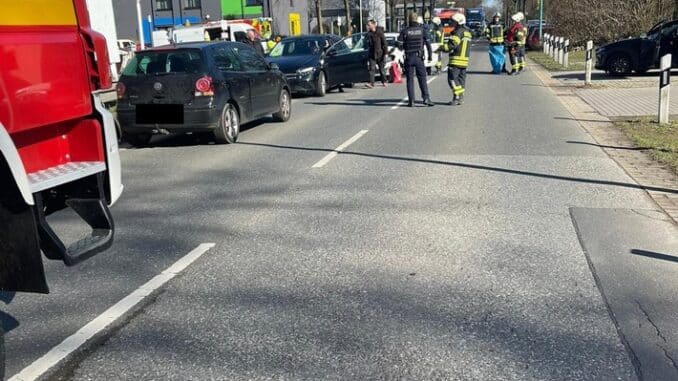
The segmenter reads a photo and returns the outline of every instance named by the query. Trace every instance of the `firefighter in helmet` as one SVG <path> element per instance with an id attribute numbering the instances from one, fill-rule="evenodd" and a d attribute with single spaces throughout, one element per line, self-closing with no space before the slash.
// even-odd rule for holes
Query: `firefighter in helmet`
<path id="1" fill-rule="evenodd" d="M 510 17 L 514 22 L 507 35 L 507 41 L 509 48 L 509 56 L 512 67 L 511 76 L 522 72 L 525 68 L 525 46 L 527 38 L 527 28 L 522 23 L 525 17 L 522 12 L 519 12 Z"/>
<path id="2" fill-rule="evenodd" d="M 499 74 L 504 70 L 505 62 L 505 48 L 504 27 L 501 22 L 501 13 L 497 13 L 493 15 L 492 23 L 488 24 L 485 30 L 485 36 L 489 43 L 489 56 L 493 74 Z"/>
<path id="3" fill-rule="evenodd" d="M 455 25 L 453 32 L 445 45 L 444 50 L 450 52 L 449 56 L 448 73 L 448 83 L 453 93 L 452 100 L 447 104 L 452 105 L 462 105 L 464 97 L 466 78 L 466 73 L 469 63 L 472 35 L 470 31 L 466 26 L 466 17 L 461 13 L 456 13 L 452 18 Z"/>

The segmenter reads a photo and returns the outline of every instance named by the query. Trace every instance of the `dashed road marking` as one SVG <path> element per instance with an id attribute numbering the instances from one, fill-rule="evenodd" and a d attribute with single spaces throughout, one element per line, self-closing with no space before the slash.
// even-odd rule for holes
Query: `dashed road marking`
<path id="1" fill-rule="evenodd" d="M 355 142 L 368 132 L 368 130 L 362 130 L 356 134 L 352 137 L 343 143 L 312 166 L 312 168 L 320 168 L 324 166 L 340 153 L 342 151 Z"/>
<path id="2" fill-rule="evenodd" d="M 180 273 L 215 245 L 214 243 L 202 243 L 193 250 L 178 260 L 174 264 L 118 302 L 70 336 L 20 372 L 12 377 L 7 381 L 31 381 L 39 378 L 65 358 L 74 352 L 89 340 L 126 313 L 146 297 Z"/>

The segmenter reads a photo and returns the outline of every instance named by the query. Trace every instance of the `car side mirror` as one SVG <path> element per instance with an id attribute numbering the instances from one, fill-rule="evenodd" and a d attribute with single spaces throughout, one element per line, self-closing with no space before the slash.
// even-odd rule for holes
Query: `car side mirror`
<path id="1" fill-rule="evenodd" d="M 328 57 L 332 57 L 337 55 L 337 51 L 335 50 L 328 50 L 326 53 L 326 54 Z"/>
<path id="2" fill-rule="evenodd" d="M 269 63 L 269 70 L 274 71 L 279 71 L 280 69 L 278 65 L 279 64 L 273 63 Z"/>

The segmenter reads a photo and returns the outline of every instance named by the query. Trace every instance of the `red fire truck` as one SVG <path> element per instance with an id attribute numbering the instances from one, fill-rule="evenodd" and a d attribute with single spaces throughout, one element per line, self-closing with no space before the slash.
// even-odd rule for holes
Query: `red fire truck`
<path id="1" fill-rule="evenodd" d="M 441 20 L 441 24 L 443 28 L 443 32 L 445 36 L 450 36 L 453 30 L 453 23 L 452 16 L 458 13 L 465 14 L 465 8 L 449 8 L 445 9 L 438 10 L 437 15 Z"/>
<path id="2" fill-rule="evenodd" d="M 122 191 L 120 161 L 113 117 L 99 102 L 96 92 L 112 87 L 106 39 L 91 29 L 85 0 L 24 0 L 2 2 L 0 20 L 0 291 L 48 292 L 41 255 L 73 265 L 107 248 L 112 244 L 114 228 L 108 207 L 117 200 Z M 69 245 L 65 244 L 49 225 L 45 216 L 65 208 L 72 208 L 91 228 L 81 239 Z"/>

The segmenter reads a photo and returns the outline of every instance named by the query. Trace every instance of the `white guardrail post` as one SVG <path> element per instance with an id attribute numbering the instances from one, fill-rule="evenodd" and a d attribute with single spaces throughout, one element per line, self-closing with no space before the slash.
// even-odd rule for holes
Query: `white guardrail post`
<path id="1" fill-rule="evenodd" d="M 593 41 L 589 40 L 588 42 L 587 40 L 586 51 L 586 58 L 585 85 L 591 85 L 592 83 L 592 79 L 593 57 Z"/>
<path id="2" fill-rule="evenodd" d="M 659 123 L 664 124 L 669 123 L 670 103 L 670 74 L 672 59 L 672 54 L 667 54 L 661 57 L 660 71 L 659 100 Z"/>
<path id="3" fill-rule="evenodd" d="M 550 38 L 549 49 L 549 56 L 553 59 L 555 59 L 555 36 L 551 36 Z"/>
<path id="4" fill-rule="evenodd" d="M 543 52 L 546 54 L 548 54 L 549 44 L 549 34 L 547 33 L 548 34 L 544 34 L 542 44 L 543 42 Z"/>
<path id="5" fill-rule="evenodd" d="M 569 49 L 570 41 L 568 38 L 564 43 L 564 49 L 563 64 L 564 68 L 568 68 L 569 64 Z"/>
<path id="6" fill-rule="evenodd" d="M 563 55 L 564 41 L 564 37 L 560 37 L 558 47 L 559 45 L 558 54 L 558 63 L 561 65 L 563 65 Z"/>

